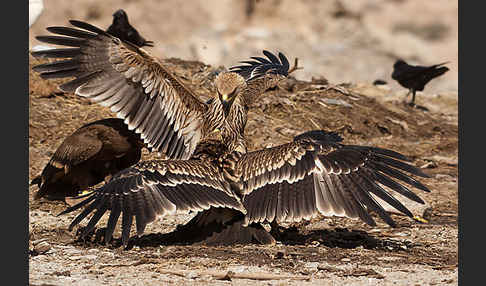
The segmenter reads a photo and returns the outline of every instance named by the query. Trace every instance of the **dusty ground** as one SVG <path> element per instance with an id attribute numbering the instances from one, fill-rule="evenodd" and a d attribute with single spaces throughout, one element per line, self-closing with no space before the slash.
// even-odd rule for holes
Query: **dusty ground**
<path id="1" fill-rule="evenodd" d="M 70 232 L 66 229 L 76 214 L 55 217 L 66 207 L 60 203 L 31 200 L 36 187 L 29 188 L 29 226 L 30 238 L 29 279 L 32 285 L 161 285 L 171 284 L 184 285 L 448 285 L 458 284 L 458 233 L 457 220 L 458 210 L 457 39 L 457 2 L 450 1 L 434 10 L 430 0 L 421 10 L 416 7 L 417 1 L 344 1 L 348 10 L 345 14 L 334 13 L 336 4 L 326 4 L 311 17 L 304 17 L 319 1 L 297 1 L 297 6 L 290 10 L 289 1 L 259 1 L 260 6 L 244 29 L 238 30 L 234 27 L 245 21 L 243 3 L 232 27 L 228 22 L 235 10 L 217 13 L 209 8 L 215 3 L 176 6 L 173 1 L 146 1 L 145 7 L 155 7 L 152 13 L 135 9 L 142 4 L 138 1 L 88 1 L 72 4 L 46 0 L 46 11 L 31 29 L 30 36 L 40 34 L 45 26 L 65 24 L 69 18 L 87 19 L 103 27 L 110 25 L 113 7 L 125 7 L 133 24 L 138 23 L 145 36 L 158 43 L 152 52 L 162 57 L 174 57 L 198 60 L 203 62 L 168 59 L 167 64 L 204 98 L 212 88 L 208 75 L 219 65 L 227 66 L 256 53 L 263 48 L 276 49 L 280 42 L 291 59 L 296 55 L 304 69 L 277 89 L 269 92 L 250 111 L 247 133 L 252 149 L 284 143 L 302 131 L 319 128 L 336 131 L 349 143 L 379 146 L 399 151 L 414 159 L 414 164 L 423 168 L 432 178 L 421 180 L 431 189 L 431 193 L 417 192 L 428 204 L 424 206 L 405 202 L 414 213 L 429 221 L 423 223 L 398 215 L 392 215 L 399 227 L 392 229 L 380 221 L 374 229 L 359 221 L 340 218 L 321 218 L 306 224 L 287 226 L 277 245 L 271 247 L 254 245 L 219 247 L 169 245 L 163 241 L 163 235 L 190 219 L 190 215 L 164 218 L 148 226 L 144 237 L 131 240 L 130 250 L 123 250 L 115 245 L 104 246 L 89 242 L 76 242 L 76 229 Z M 44 81 L 32 72 L 29 79 L 30 94 L 29 137 L 29 180 L 38 174 L 65 137 L 85 123 L 113 116 L 108 110 L 70 94 L 59 93 L 56 88 L 59 81 Z M 427 63 L 451 60 L 451 71 L 417 96 L 418 104 L 425 106 L 431 111 L 412 109 L 403 103 L 405 91 L 389 79 L 393 55 L 399 55 Z M 418 26 L 432 23 L 439 13 L 446 29 L 434 28 L 436 33 L 417 36 Z M 423 13 L 428 17 L 415 17 L 416 25 L 403 25 L 412 13 Z M 369 83 L 377 78 L 387 79 L 389 86 L 375 87 Z M 292 46 L 291 27 L 298 31 L 300 45 Z M 271 44 L 261 39 L 262 29 L 270 29 Z M 402 37 L 401 45 L 393 45 L 390 35 L 394 32 Z M 333 84 L 352 82 L 337 89 L 330 89 L 323 77 Z M 214 43 L 225 40 L 227 53 Z M 391 17 L 393 9 L 399 9 L 404 13 Z M 231 280 L 225 275 L 229 270 L 236 274 Z M 181 37 L 191 33 L 189 40 L 182 42 Z M 257 276 L 242 279 L 248 272 Z M 211 24 L 201 26 L 206 17 Z M 373 41 L 363 41 L 370 34 Z M 39 64 L 32 57 L 29 64 Z M 182 24 L 174 25 L 177 16 Z M 329 15 L 346 15 L 331 19 Z M 144 152 L 145 159 L 154 155 Z M 159 24 L 162 17 L 168 25 Z M 215 48 L 222 53 L 210 53 Z M 356 2 L 368 4 L 360 7 Z"/>

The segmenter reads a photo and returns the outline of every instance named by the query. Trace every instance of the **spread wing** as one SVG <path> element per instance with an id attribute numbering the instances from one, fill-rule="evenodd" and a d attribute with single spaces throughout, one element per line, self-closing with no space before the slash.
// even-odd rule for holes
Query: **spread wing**
<path id="1" fill-rule="evenodd" d="M 243 65 L 231 67 L 229 70 L 239 74 L 244 78 L 247 83 L 247 87 L 241 91 L 241 95 L 245 104 L 250 104 L 257 97 L 268 89 L 273 88 L 278 84 L 278 82 L 286 78 L 289 73 L 289 61 L 283 53 L 279 52 L 277 56 L 268 51 L 264 50 L 263 53 L 267 58 L 259 57 L 251 57 L 252 60 L 248 61 L 242 61 Z"/>
<path id="2" fill-rule="evenodd" d="M 89 214 L 95 212 L 80 237 L 86 236 L 95 226 L 106 211 L 110 210 L 105 237 L 106 244 L 111 240 L 115 226 L 121 214 L 122 217 L 122 242 L 126 247 L 134 217 L 136 222 L 137 235 L 142 235 L 147 224 L 154 221 L 157 216 L 163 216 L 178 213 L 187 213 L 191 211 L 200 211 L 215 207 L 231 208 L 246 213 L 238 197 L 231 191 L 230 186 L 223 181 L 222 174 L 212 165 L 196 160 L 157 160 L 141 162 L 118 173 L 112 180 L 95 191 L 81 202 L 65 210 L 62 214 L 68 213 L 85 206 L 84 210 L 73 220 L 69 227 L 70 230 Z"/>
<path id="3" fill-rule="evenodd" d="M 237 164 L 236 170 L 241 173 L 246 195 L 244 199 L 244 205 L 247 210 L 247 222 L 298 221 L 312 218 L 318 214 L 344 216 L 352 218 L 358 217 L 370 225 L 376 225 L 368 211 L 375 211 L 388 225 L 395 225 L 389 215 L 372 196 L 377 196 L 404 214 L 412 216 L 411 212 L 387 190 L 383 186 L 388 188 L 417 202 L 424 202 L 408 188 L 397 181 L 403 182 L 428 192 L 427 187 L 403 172 L 408 172 L 415 175 L 427 177 L 421 170 L 404 162 L 406 158 L 402 155 L 390 150 L 372 147 L 348 145 L 337 143 L 342 139 L 334 133 L 328 133 L 319 130 L 304 133 L 296 137 L 294 142 L 249 153 L 243 156 Z"/>
<path id="4" fill-rule="evenodd" d="M 36 66 L 32 69 L 39 72 L 42 78 L 54 78 L 75 77 L 75 79 L 61 85 L 61 89 L 85 97 L 101 105 L 109 107 L 128 125 L 129 129 L 139 133 L 146 144 L 151 149 L 165 154 L 171 158 L 189 159 L 201 137 L 204 120 L 203 115 L 207 107 L 169 71 L 155 58 L 132 44 L 123 41 L 94 26 L 83 22 L 71 20 L 71 24 L 84 30 L 68 27 L 48 27 L 48 31 L 63 36 L 38 36 L 37 39 L 43 42 L 71 47 L 32 52 L 32 55 L 51 58 L 70 58 Z"/>
<path id="5" fill-rule="evenodd" d="M 250 81 L 268 74 L 279 74 L 284 76 L 288 76 L 289 64 L 288 60 L 284 54 L 280 52 L 278 53 L 278 57 L 268 51 L 264 50 L 263 53 L 267 58 L 259 57 L 251 57 L 252 61 L 240 61 L 246 65 L 235 66 L 228 69 L 232 72 L 235 72 L 239 74 L 244 77 L 246 81 Z"/>

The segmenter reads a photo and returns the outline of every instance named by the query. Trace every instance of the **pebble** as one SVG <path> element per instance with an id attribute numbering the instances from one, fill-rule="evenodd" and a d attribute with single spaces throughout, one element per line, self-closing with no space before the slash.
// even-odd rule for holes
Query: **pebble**
<path id="1" fill-rule="evenodd" d="M 397 232 L 399 233 L 395 233 L 394 235 L 402 237 L 406 237 L 411 235 L 409 233 L 401 232 Z"/>
<path id="2" fill-rule="evenodd" d="M 79 254 L 83 251 L 73 248 L 69 249 L 65 249 L 64 252 L 65 254 L 70 255 Z"/>
<path id="3" fill-rule="evenodd" d="M 319 263 L 317 262 L 308 262 L 304 264 L 304 267 L 308 269 L 309 270 L 313 270 L 317 271 L 317 269 L 319 265 Z"/>
<path id="4" fill-rule="evenodd" d="M 384 257 L 378 257 L 375 259 L 382 261 L 387 261 L 387 262 L 399 260 L 400 258 L 401 257 L 386 256 Z"/>
<path id="5" fill-rule="evenodd" d="M 349 262 L 352 260 L 348 258 L 344 258 L 340 260 L 343 262 Z"/>
<path id="6" fill-rule="evenodd" d="M 106 257 L 113 259 L 115 258 L 115 254 L 111 252 L 105 251 L 103 251 L 100 253 Z"/>
<path id="7" fill-rule="evenodd" d="M 347 107 L 352 107 L 352 105 L 343 100 L 338 99 L 326 98 L 322 98 L 320 99 L 323 103 L 328 104 L 335 105 L 339 105 Z"/>
<path id="8" fill-rule="evenodd" d="M 68 257 L 68 259 L 73 260 L 82 260 L 80 259 L 91 260 L 96 259 L 99 257 L 96 255 L 78 255 L 74 256 Z"/>
<path id="9" fill-rule="evenodd" d="M 51 249 L 51 245 L 47 242 L 45 241 L 43 241 L 34 245 L 34 251 L 39 254 L 41 254 L 45 253 Z"/>

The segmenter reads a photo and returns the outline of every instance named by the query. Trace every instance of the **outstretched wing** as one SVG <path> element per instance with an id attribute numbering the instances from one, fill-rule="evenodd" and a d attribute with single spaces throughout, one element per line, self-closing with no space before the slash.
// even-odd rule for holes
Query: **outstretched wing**
<path id="1" fill-rule="evenodd" d="M 105 237 L 106 244 L 111 240 L 118 219 L 122 214 L 122 242 L 126 247 L 128 240 L 133 220 L 135 216 L 137 234 L 141 236 L 147 224 L 155 220 L 156 216 L 163 216 L 178 213 L 187 213 L 191 211 L 200 211 L 215 207 L 231 208 L 246 213 L 239 199 L 231 190 L 229 186 L 223 180 L 222 174 L 212 165 L 196 160 L 156 160 L 141 162 L 120 172 L 109 182 L 95 191 L 84 200 L 61 213 L 65 214 L 86 206 L 82 212 L 73 220 L 69 227 L 70 230 L 89 214 L 95 212 L 81 234 L 81 238 L 90 233 L 106 211 L 110 210 Z"/>
<path id="2" fill-rule="evenodd" d="M 407 158 L 400 154 L 390 150 L 372 147 L 340 144 L 341 138 L 334 133 L 329 133 L 319 130 L 304 133 L 296 137 L 294 142 L 249 153 L 243 156 L 237 164 L 236 169 L 242 176 L 245 196 L 244 205 L 247 210 L 247 222 L 298 221 L 312 218 L 318 214 L 344 216 L 352 218 L 358 217 L 370 225 L 376 225 L 368 211 L 375 211 L 388 225 L 395 226 L 394 221 L 372 195 L 381 199 L 408 216 L 412 216 L 410 211 L 388 191 L 381 186 L 385 186 L 418 203 L 424 202 L 408 188 L 397 181 L 401 181 L 428 192 L 429 189 L 402 171 L 405 171 L 418 176 L 427 177 L 421 170 L 404 162 Z"/>
<path id="3" fill-rule="evenodd" d="M 169 71 L 155 58 L 132 44 L 123 41 L 92 25 L 71 19 L 70 24 L 85 30 L 68 27 L 48 27 L 48 31 L 63 36 L 38 36 L 37 39 L 43 42 L 71 47 L 32 52 L 32 55 L 53 58 L 70 58 L 33 67 L 44 79 L 53 78 L 75 77 L 75 79 L 61 85 L 61 89 L 85 97 L 101 105 L 109 107 L 128 125 L 129 129 L 138 133 L 150 149 L 166 154 L 170 158 L 188 159 L 202 136 L 203 115 L 207 107 Z"/>
<path id="4" fill-rule="evenodd" d="M 229 71 L 240 74 L 247 81 L 247 86 L 241 92 L 242 100 L 244 104 L 248 105 L 252 103 L 257 97 L 268 89 L 273 88 L 278 84 L 278 82 L 286 78 L 289 73 L 289 61 L 283 53 L 279 52 L 277 56 L 268 51 L 264 50 L 263 53 L 267 58 L 259 57 L 251 57 L 252 61 L 242 61 L 243 65 L 235 66 L 230 68 Z"/>
<path id="5" fill-rule="evenodd" d="M 259 77 L 264 76 L 268 74 L 279 74 L 284 76 L 288 76 L 289 64 L 288 60 L 285 55 L 280 52 L 278 53 L 278 57 L 268 51 L 264 50 L 263 53 L 267 58 L 257 57 L 251 57 L 252 61 L 240 61 L 246 65 L 235 66 L 228 69 L 232 72 L 235 72 L 239 74 L 244 77 L 246 81 L 250 81 Z"/>

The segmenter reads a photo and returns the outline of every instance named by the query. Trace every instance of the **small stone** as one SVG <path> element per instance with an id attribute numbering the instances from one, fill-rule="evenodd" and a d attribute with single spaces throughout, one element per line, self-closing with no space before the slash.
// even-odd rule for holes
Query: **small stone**
<path id="1" fill-rule="evenodd" d="M 39 254 L 41 254 L 45 253 L 51 249 L 51 245 L 47 242 L 45 241 L 43 241 L 39 243 L 34 245 L 34 251 Z"/>
<path id="2" fill-rule="evenodd" d="M 348 258 L 344 258 L 340 260 L 343 262 L 349 262 L 352 260 Z"/>
<path id="3" fill-rule="evenodd" d="M 352 105 L 343 100 L 340 99 L 324 98 L 319 99 L 325 104 L 338 105 L 339 105 L 347 107 L 352 107 Z"/>
<path id="4" fill-rule="evenodd" d="M 397 236 L 404 237 L 410 236 L 410 234 L 408 233 L 402 232 L 398 232 L 394 234 Z"/>
<path id="5" fill-rule="evenodd" d="M 304 266 L 308 271 L 312 271 L 314 272 L 318 270 L 319 263 L 317 262 L 308 262 L 304 264 Z"/>
<path id="6" fill-rule="evenodd" d="M 74 248 L 69 248 L 71 249 L 64 249 L 64 251 L 63 251 L 66 255 L 70 255 L 81 254 L 82 251 Z"/>

